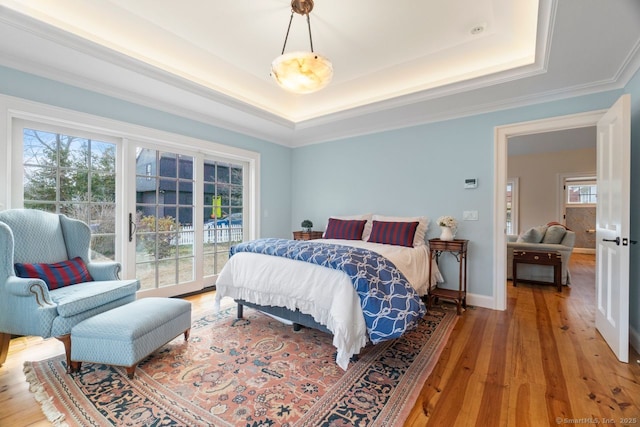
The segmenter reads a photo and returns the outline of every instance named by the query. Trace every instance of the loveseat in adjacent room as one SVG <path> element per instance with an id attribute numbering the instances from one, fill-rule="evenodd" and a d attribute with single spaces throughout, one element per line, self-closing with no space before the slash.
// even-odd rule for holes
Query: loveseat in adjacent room
<path id="1" fill-rule="evenodd" d="M 560 252 L 562 259 L 562 284 L 567 285 L 571 283 L 570 276 L 570 272 L 568 267 L 575 243 L 575 232 L 571 231 L 561 224 L 551 223 L 547 225 L 543 225 L 531 228 L 518 235 L 507 235 L 507 279 L 511 280 L 513 277 L 513 250 L 523 250 L 549 252 Z M 546 265 L 534 265 L 524 264 L 518 267 L 518 281 L 522 280 L 527 281 L 550 282 L 554 282 L 553 271 L 553 267 Z"/>

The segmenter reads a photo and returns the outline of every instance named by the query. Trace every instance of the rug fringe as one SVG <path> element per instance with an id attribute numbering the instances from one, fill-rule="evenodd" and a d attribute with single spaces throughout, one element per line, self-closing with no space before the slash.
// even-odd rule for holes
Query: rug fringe
<path id="1" fill-rule="evenodd" d="M 36 400 L 41 406 L 41 410 L 54 427 L 69 427 L 65 420 L 65 416 L 57 409 L 53 403 L 53 398 L 47 394 L 44 387 L 40 382 L 30 362 L 25 362 L 23 370 L 27 381 L 29 384 L 29 390 L 33 393 Z"/>

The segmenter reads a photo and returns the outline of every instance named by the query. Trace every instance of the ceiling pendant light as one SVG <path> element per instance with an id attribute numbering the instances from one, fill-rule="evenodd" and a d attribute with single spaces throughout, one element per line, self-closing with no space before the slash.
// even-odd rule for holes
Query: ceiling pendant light
<path id="1" fill-rule="evenodd" d="M 306 94 L 318 91 L 323 88 L 331 81 L 333 74 L 333 68 L 331 62 L 325 57 L 313 52 L 313 46 L 309 14 L 312 10 L 314 5 L 313 0 L 292 0 L 291 5 L 292 10 L 289 24 L 285 38 L 281 55 L 274 60 L 271 65 L 271 74 L 279 85 L 284 89 L 291 92 L 299 94 Z M 308 27 L 311 52 L 306 52 L 298 51 L 285 54 L 286 45 L 294 13 L 302 15 L 306 15 Z"/>

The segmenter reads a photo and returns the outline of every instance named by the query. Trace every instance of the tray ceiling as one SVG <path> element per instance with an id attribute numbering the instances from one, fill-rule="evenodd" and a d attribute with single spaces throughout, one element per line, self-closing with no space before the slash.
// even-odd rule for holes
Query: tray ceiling
<path id="1" fill-rule="evenodd" d="M 290 14 L 289 0 L 236 0 L 232 2 L 149 0 L 23 0 L 0 0 L 0 40 L 1 64 L 280 143 L 295 146 L 502 108 L 586 91 L 603 90 L 620 84 L 625 70 L 636 66 L 639 39 L 640 3 L 632 0 L 615 2 L 568 0 L 557 3 L 551 0 L 460 0 L 452 2 L 398 0 L 391 2 L 316 0 L 310 19 L 315 50 L 332 60 L 335 76 L 328 87 L 314 94 L 296 95 L 282 91 L 268 74 L 271 61 L 280 54 Z M 306 20 L 295 14 L 286 52 L 309 49 Z M 595 43 L 590 53 L 608 62 L 582 67 L 589 57 L 581 43 Z M 593 23 L 607 25 L 607 34 L 589 35 L 584 26 Z M 625 27 L 618 19 L 635 24 L 635 28 Z M 567 60 L 567 53 L 573 54 L 574 64 Z M 519 81 L 515 91 L 509 87 Z"/>

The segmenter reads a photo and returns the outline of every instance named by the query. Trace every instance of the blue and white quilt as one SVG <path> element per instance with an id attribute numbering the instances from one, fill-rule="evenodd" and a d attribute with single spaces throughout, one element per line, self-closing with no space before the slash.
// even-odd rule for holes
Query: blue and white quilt
<path id="1" fill-rule="evenodd" d="M 230 250 L 230 257 L 239 252 L 248 252 L 282 257 L 311 263 L 333 269 L 342 271 L 348 275 L 359 297 L 367 328 L 369 338 L 373 344 L 401 336 L 404 332 L 416 326 L 419 319 L 426 314 L 426 307 L 414 289 L 399 269 L 385 257 L 375 252 L 362 248 L 309 241 L 296 241 L 284 239 L 267 238 L 250 241 L 233 246 Z"/>

